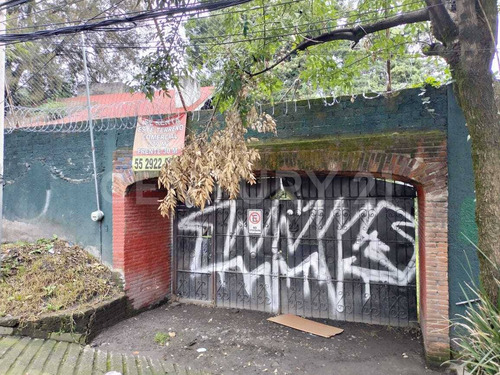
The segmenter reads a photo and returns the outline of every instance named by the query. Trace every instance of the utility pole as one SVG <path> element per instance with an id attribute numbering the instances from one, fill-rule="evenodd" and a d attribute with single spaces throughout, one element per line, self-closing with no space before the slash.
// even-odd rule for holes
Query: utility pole
<path id="1" fill-rule="evenodd" d="M 4 137 L 5 125 L 4 127 L 5 119 L 5 52 L 6 48 L 5 44 L 0 46 L 0 247 L 3 239 L 3 199 L 4 177 Z M 0 12 L 0 36 L 6 33 L 6 9 L 2 9 Z M 1 261 L 1 255 L 0 257 L 0 263 Z"/>

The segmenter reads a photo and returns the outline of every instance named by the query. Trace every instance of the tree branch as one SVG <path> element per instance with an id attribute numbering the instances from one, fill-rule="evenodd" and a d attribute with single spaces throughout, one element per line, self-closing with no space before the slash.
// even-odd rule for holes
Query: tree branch
<path id="1" fill-rule="evenodd" d="M 458 28 L 457 26 L 451 17 L 448 11 L 442 2 L 442 0 L 425 0 L 426 4 L 427 4 L 434 36 L 446 46 L 451 42 L 457 38 L 458 34 Z"/>
<path id="2" fill-rule="evenodd" d="M 164 51 L 167 56 L 171 52 L 167 50 L 165 40 L 164 40 L 162 32 L 158 22 L 157 18 L 153 19 L 157 32 L 157 34 L 161 42 Z M 181 103 L 185 112 L 189 112 L 188 111 L 179 83 L 174 81 L 174 85 L 176 90 L 177 90 Z M 151 1 L 151 0 L 147 0 L 149 8 L 149 10 L 153 11 L 153 7 Z M 179 23 L 175 29 L 177 32 L 179 25 Z M 172 67 L 168 60 L 167 61 L 170 66 L 171 69 Z"/>
<path id="3" fill-rule="evenodd" d="M 458 61 L 459 55 L 458 51 L 456 50 L 456 46 L 450 47 L 449 45 L 448 47 L 441 43 L 434 43 L 423 49 L 423 54 L 427 56 L 438 56 L 444 58 L 448 64 L 453 65 Z"/>
<path id="4" fill-rule="evenodd" d="M 292 50 L 279 59 L 274 63 L 265 69 L 254 73 L 247 71 L 245 72 L 252 77 L 259 75 L 271 70 L 292 56 L 297 54 L 298 51 L 303 51 L 312 46 L 338 40 L 347 40 L 357 43 L 365 36 L 380 31 L 387 30 L 394 27 L 402 25 L 416 23 L 430 20 L 429 12 L 427 8 L 419 10 L 401 14 L 391 17 L 382 20 L 371 24 L 359 25 L 352 28 L 346 28 L 336 29 L 330 32 L 322 34 L 317 37 L 309 37 Z"/>

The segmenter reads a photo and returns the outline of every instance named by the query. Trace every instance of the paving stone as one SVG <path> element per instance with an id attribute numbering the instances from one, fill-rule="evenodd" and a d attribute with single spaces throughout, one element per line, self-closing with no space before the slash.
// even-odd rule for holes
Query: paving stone
<path id="1" fill-rule="evenodd" d="M 136 362 L 136 357 L 131 355 L 129 355 L 125 357 L 125 368 L 124 375 L 139 375 L 139 373 Z"/>
<path id="2" fill-rule="evenodd" d="M 25 375 L 25 370 L 30 364 L 34 359 L 35 356 L 40 349 L 44 341 L 40 339 L 34 339 L 28 344 L 27 344 L 23 352 L 16 360 L 9 370 L 9 375 Z"/>
<path id="3" fill-rule="evenodd" d="M 147 360 L 144 356 L 138 356 L 138 366 L 142 375 L 154 375 L 150 366 Z"/>
<path id="4" fill-rule="evenodd" d="M 164 375 L 168 373 L 166 372 L 164 368 L 162 362 L 158 359 L 149 358 L 148 361 L 150 365 L 152 371 L 154 375 Z"/>
<path id="5" fill-rule="evenodd" d="M 189 375 L 186 368 L 184 366 L 180 366 L 176 364 L 174 364 L 175 372 L 175 374 L 182 375 Z"/>
<path id="6" fill-rule="evenodd" d="M 57 375 L 60 364 L 63 359 L 70 344 L 66 342 L 57 342 L 52 351 L 51 355 L 47 360 L 43 369 L 43 374 Z"/>
<path id="7" fill-rule="evenodd" d="M 4 337 L 0 338 L 0 359 L 2 358 L 7 351 L 9 351 L 12 346 L 17 343 L 20 339 L 19 337 Z"/>
<path id="8" fill-rule="evenodd" d="M 83 347 L 78 344 L 45 339 L 21 338 L 13 336 L 0 337 L 0 375 L 103 375 L 110 371 L 116 371 L 125 375 L 203 375 L 203 372 L 191 370 L 185 367 L 165 362 L 159 359 L 101 351 L 87 346 Z"/>
<path id="9" fill-rule="evenodd" d="M 14 328 L 10 327 L 6 327 L 0 326 L 0 335 L 12 335 L 14 331 Z"/>
<path id="10" fill-rule="evenodd" d="M 109 365 L 108 371 L 116 371 L 122 373 L 123 373 L 123 359 L 121 354 L 117 353 L 110 353 L 109 356 Z"/>
<path id="11" fill-rule="evenodd" d="M 61 365 L 58 370 L 59 374 L 69 374 L 73 373 L 73 371 L 77 363 L 82 348 L 78 345 L 69 345 L 67 352 L 65 356 Z"/>
<path id="12" fill-rule="evenodd" d="M 84 335 L 80 334 L 72 333 L 63 333 L 53 332 L 49 334 L 48 338 L 51 339 L 58 341 L 62 341 L 72 343 L 80 343 L 84 342 Z"/>
<path id="13" fill-rule="evenodd" d="M 28 367 L 25 372 L 28 375 L 41 375 L 44 365 L 51 354 L 53 349 L 57 343 L 52 340 L 41 340 L 43 343 L 39 351 L 38 351 Z"/>
<path id="14" fill-rule="evenodd" d="M 89 346 L 83 348 L 80 354 L 80 357 L 76 366 L 75 374 L 82 375 L 92 375 L 94 364 L 94 359 L 96 351 Z"/>
<path id="15" fill-rule="evenodd" d="M 31 340 L 30 338 L 22 338 L 14 344 L 3 356 L 0 360 L 0 369 L 6 373 L 13 366 L 16 361 L 20 356 Z"/>
<path id="16" fill-rule="evenodd" d="M 164 369 L 167 374 L 176 374 L 176 370 L 173 364 L 171 363 L 163 362 L 162 364 Z"/>
<path id="17" fill-rule="evenodd" d="M 97 351 L 94 363 L 94 374 L 104 374 L 107 372 L 108 366 L 107 368 L 108 358 L 108 353 L 103 351 L 97 350 Z"/>

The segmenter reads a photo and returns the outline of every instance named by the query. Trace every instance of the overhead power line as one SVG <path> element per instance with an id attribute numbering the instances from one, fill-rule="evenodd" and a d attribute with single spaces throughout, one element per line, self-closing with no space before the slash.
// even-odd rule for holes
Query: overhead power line
<path id="1" fill-rule="evenodd" d="M 189 37 L 189 43 L 193 46 L 208 46 L 228 44 L 235 44 L 263 40 L 273 40 L 288 36 L 292 36 L 301 35 L 305 33 L 320 32 L 328 31 L 338 25 L 326 26 L 312 29 L 308 27 L 335 21 L 343 20 L 354 14 L 358 16 L 362 16 L 379 12 L 377 11 L 369 11 L 365 12 L 349 11 L 338 17 L 331 18 L 327 18 L 317 21 L 304 23 L 287 27 L 282 27 L 270 28 L 266 30 L 267 35 L 264 37 L 256 37 L 253 35 L 265 33 L 263 30 L 254 30 L 245 34 L 241 33 L 217 35 L 212 35 L 201 37 Z M 160 46 L 158 42 L 150 41 L 152 42 L 146 42 L 141 45 L 126 45 L 115 43 L 94 43 L 87 46 L 90 48 L 105 48 L 128 49 L 156 49 Z M 341 27 L 355 26 L 361 23 L 374 22 L 388 19 L 390 17 L 382 16 L 355 20 L 351 22 L 344 22 Z M 154 25 L 148 23 L 144 23 L 137 27 L 145 26 L 150 27 Z M 241 36 L 247 35 L 244 38 L 233 40 L 232 37 Z M 281 3 L 278 5 L 285 5 L 298 1 L 294 0 L 289 2 Z M 212 40 L 212 43 L 199 43 L 205 40 Z M 390 7 L 392 9 L 401 8 L 403 5 Z M 420 0 L 412 3 L 411 4 L 420 3 Z M 274 33 L 278 31 L 283 31 L 280 33 Z M 234 11 L 228 13 L 235 13 Z M 302 30 L 300 28 L 307 28 Z"/>
<path id="2" fill-rule="evenodd" d="M 49 30 L 42 30 L 30 33 L 8 34 L 0 36 L 0 43 L 6 44 L 16 42 L 23 42 L 41 39 L 43 38 L 61 35 L 65 35 L 88 31 L 121 31 L 133 28 L 136 22 L 139 22 L 164 17 L 173 16 L 181 14 L 191 14 L 203 12 L 211 12 L 247 3 L 252 0 L 224 0 L 222 1 L 196 4 L 192 6 L 180 7 L 142 12 L 134 16 L 131 16 L 107 19 L 99 22 L 91 23 L 84 23 L 80 25 L 70 26 Z M 125 24 L 133 24 L 128 27 L 114 28 L 112 27 Z"/>
<path id="3" fill-rule="evenodd" d="M 23 84 L 25 87 L 30 81 L 34 81 L 38 85 L 44 85 L 42 73 L 56 57 L 58 57 L 57 53 L 55 53 L 56 50 L 61 49 L 64 44 L 68 45 L 67 44 L 75 38 L 75 35 L 73 35 L 64 37 L 60 43 L 50 43 L 55 46 L 54 50 L 50 53 L 48 53 L 49 57 L 43 64 L 43 65 L 34 72 L 29 77 Z M 97 19 L 108 11 L 112 11 L 126 0 L 118 0 L 118 1 L 102 11 L 87 20 L 89 22 Z M 46 93 L 58 97 L 62 92 L 56 92 L 49 88 Z M 28 99 L 35 107 L 39 105 L 32 100 L 29 96 Z M 59 57 L 64 57 L 67 61 L 67 56 L 63 55 L 59 55 Z M 63 97 L 70 93 L 64 92 Z M 79 45 L 75 48 L 79 49 L 81 46 Z M 75 3 L 79 1 L 85 1 L 83 0 L 76 0 Z"/>
<path id="4" fill-rule="evenodd" d="M 21 5 L 30 1 L 31 0 L 9 0 L 1 3 L 0 4 L 0 10 L 5 10 L 11 8 L 15 6 Z"/>
<path id="5" fill-rule="evenodd" d="M 59 5 L 41 9 L 30 12 L 29 15 L 30 16 L 38 15 L 42 13 L 49 12 L 55 13 L 59 11 L 64 11 L 64 7 L 74 5 L 80 2 L 85 1 L 83 0 L 75 0 L 74 2 L 70 3 L 65 2 L 65 3 Z M 25 26 L 27 27 L 23 27 L 9 28 L 10 30 L 33 29 L 34 29 L 40 26 Z M 1 22 L 0 23 L 7 23 L 17 18 L 17 14 L 7 17 L 5 21 Z M 41 0 L 40 2 L 41 2 L 45 0 Z"/>
<path id="6" fill-rule="evenodd" d="M 289 1 L 273 4 L 269 4 L 262 6 L 254 6 L 250 8 L 228 11 L 223 13 L 213 14 L 213 12 L 206 14 L 203 11 L 195 13 L 196 19 L 200 19 L 218 16 L 226 16 L 232 14 L 242 13 L 264 9 L 268 9 L 276 7 L 280 7 L 305 1 L 307 0 L 289 0 Z M 10 31 L 19 30 L 33 30 L 51 26 L 55 26 L 73 24 L 80 24 L 83 20 L 67 20 L 69 21 L 64 21 L 47 24 L 39 24 L 22 26 L 22 27 L 9 28 Z M 52 10 L 53 9 L 57 9 L 61 10 L 63 6 L 56 6 L 58 7 L 47 8 L 31 13 L 31 15 Z M 141 13 L 145 11 L 129 11 L 121 14 L 121 16 L 133 16 Z M 96 21 L 108 19 L 107 15 L 106 17 L 91 18 Z M 181 17 L 183 16 L 182 12 L 171 17 Z M 75 0 L 75 2 L 67 5 L 72 5 L 78 2 L 85 1 L 83 0 Z"/>

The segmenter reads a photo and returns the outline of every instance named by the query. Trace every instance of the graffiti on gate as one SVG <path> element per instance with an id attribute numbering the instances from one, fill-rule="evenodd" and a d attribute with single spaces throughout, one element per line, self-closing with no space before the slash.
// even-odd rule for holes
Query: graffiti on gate
<path id="1" fill-rule="evenodd" d="M 226 272 L 236 271 L 241 273 L 246 293 L 251 296 L 257 291 L 256 284 L 263 276 L 266 285 L 273 285 L 272 277 L 285 279 L 287 288 L 291 288 L 291 279 L 300 278 L 305 296 L 311 293 L 310 280 L 313 279 L 326 286 L 329 310 L 340 313 L 344 312 L 344 283 L 351 278 L 361 279 L 364 303 L 371 298 L 371 283 L 379 283 L 403 287 L 414 281 L 416 270 L 416 258 L 413 215 L 388 200 L 369 200 L 356 210 L 349 210 L 347 199 L 337 197 L 329 207 L 324 199 L 287 201 L 287 209 L 280 210 L 280 200 L 273 200 L 263 219 L 262 233 L 257 237 L 249 232 L 244 215 L 238 215 L 238 200 L 221 201 L 200 211 L 194 211 L 178 221 L 178 228 L 194 234 L 196 239 L 189 267 L 191 272 L 199 274 L 217 272 L 223 286 Z M 212 222 L 202 222 L 202 216 L 222 210 L 228 213 L 222 258 L 212 264 L 203 264 L 203 233 L 215 233 Z M 387 222 L 385 232 L 392 231 L 393 238 L 399 236 L 410 245 L 411 255 L 401 264 L 391 252 L 396 250 L 382 239 L 375 224 L 379 219 Z M 290 265 L 287 259 L 294 256 L 306 236 L 309 243 L 312 232 L 318 249 L 302 259 L 299 264 Z M 273 311 L 279 311 L 279 288 L 270 288 L 268 297 L 271 302 Z M 270 249 L 263 249 L 267 238 L 271 238 L 272 257 L 257 256 Z M 244 238 L 242 252 L 231 251 L 237 244 L 237 238 Z M 249 258 L 260 259 L 261 263 L 250 269 Z M 327 244 L 334 244 L 334 251 L 327 250 Z M 241 254 L 250 254 L 246 258 Z"/>

